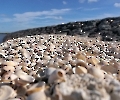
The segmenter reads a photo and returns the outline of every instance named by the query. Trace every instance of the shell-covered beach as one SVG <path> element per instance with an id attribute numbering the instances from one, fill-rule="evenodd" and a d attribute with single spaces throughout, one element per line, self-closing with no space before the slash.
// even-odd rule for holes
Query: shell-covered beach
<path id="1" fill-rule="evenodd" d="M 92 38 L 76 36 L 70 36 L 62 34 L 46 34 L 42 35 L 38 35 L 21 37 L 14 39 L 7 40 L 7 41 L 0 44 L 0 100 L 119 100 L 120 98 L 120 42 L 116 41 L 101 41 L 101 37 Z"/>

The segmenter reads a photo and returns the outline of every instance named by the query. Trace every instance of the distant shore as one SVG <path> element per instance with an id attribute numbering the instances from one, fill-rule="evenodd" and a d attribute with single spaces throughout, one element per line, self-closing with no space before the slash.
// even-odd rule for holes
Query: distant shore
<path id="1" fill-rule="evenodd" d="M 61 24 L 54 26 L 50 26 L 35 28 L 23 30 L 14 32 L 7 34 L 3 40 L 4 41 L 14 38 L 23 37 L 29 35 L 29 36 L 32 35 L 49 34 L 58 34 L 75 35 L 79 35 L 85 37 L 83 36 L 94 37 L 100 36 L 102 37 L 101 40 L 104 41 L 120 41 L 120 17 L 109 17 L 107 18 L 106 18 L 98 20 L 83 21 L 71 22 L 63 24 Z"/>

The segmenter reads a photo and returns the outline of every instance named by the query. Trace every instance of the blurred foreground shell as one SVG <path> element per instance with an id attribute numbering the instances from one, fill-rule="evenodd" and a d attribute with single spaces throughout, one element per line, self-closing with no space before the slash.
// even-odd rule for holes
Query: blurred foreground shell
<path id="1" fill-rule="evenodd" d="M 104 74 L 102 70 L 95 67 L 92 67 L 88 68 L 88 73 L 89 73 L 95 77 L 101 80 L 104 79 Z"/>
<path id="2" fill-rule="evenodd" d="M 10 86 L 4 85 L 2 86 L 0 86 L 0 100 L 5 100 L 10 98 L 14 98 L 17 94 L 16 93 Z"/>
<path id="3" fill-rule="evenodd" d="M 15 74 L 20 78 L 16 80 L 18 81 L 17 82 L 21 84 L 25 84 L 30 83 L 35 81 L 35 78 L 34 77 L 29 75 L 21 70 L 17 71 Z"/>
<path id="4" fill-rule="evenodd" d="M 48 79 L 48 83 L 51 84 L 55 82 L 56 83 L 57 82 L 58 83 L 64 81 L 65 81 L 66 75 L 65 76 L 65 71 L 61 69 L 57 69 L 52 73 L 51 74 Z"/>
<path id="5" fill-rule="evenodd" d="M 74 73 L 78 74 L 87 73 L 87 69 L 86 68 L 81 66 L 78 66 L 74 68 L 73 67 Z"/>
<path id="6" fill-rule="evenodd" d="M 45 90 L 45 86 L 44 83 L 39 83 L 37 84 L 36 84 L 28 90 L 28 92 L 29 96 L 28 96 L 27 100 L 38 100 L 43 99 L 41 100 L 46 100 L 47 97 L 46 96 L 44 90 Z"/>
<path id="7" fill-rule="evenodd" d="M 37 83 L 32 85 L 27 91 L 27 94 L 30 95 L 31 94 L 42 90 L 45 89 L 45 82 L 41 82 L 41 81 Z"/>

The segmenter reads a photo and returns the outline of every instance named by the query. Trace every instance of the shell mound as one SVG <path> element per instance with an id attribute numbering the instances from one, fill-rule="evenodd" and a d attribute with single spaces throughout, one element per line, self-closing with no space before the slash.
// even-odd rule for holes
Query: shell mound
<path id="1" fill-rule="evenodd" d="M 0 92 L 0 100 L 40 100 L 42 97 L 42 100 L 98 100 L 96 99 L 103 100 L 120 100 L 119 90 L 120 92 L 120 43 L 115 41 L 110 42 L 104 41 L 100 41 L 100 38 L 92 38 L 75 36 L 59 35 L 47 35 L 43 35 L 27 36 L 23 38 L 12 39 L 0 44 Z"/>

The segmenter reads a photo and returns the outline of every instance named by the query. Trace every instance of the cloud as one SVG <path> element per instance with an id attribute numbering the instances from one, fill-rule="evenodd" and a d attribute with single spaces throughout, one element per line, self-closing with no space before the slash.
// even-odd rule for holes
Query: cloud
<path id="1" fill-rule="evenodd" d="M 88 3 L 94 2 L 98 2 L 98 0 L 79 0 L 80 3 L 85 3 L 83 2 L 88 1 Z"/>
<path id="2" fill-rule="evenodd" d="M 47 16 L 44 18 L 49 19 L 47 18 L 54 19 L 63 19 L 62 16 Z"/>
<path id="3" fill-rule="evenodd" d="M 97 2 L 99 0 L 88 0 L 89 4 L 91 2 Z"/>
<path id="4" fill-rule="evenodd" d="M 27 12 L 23 13 L 19 14 L 21 13 L 13 14 L 13 18 L 2 18 L 0 21 L 1 22 L 12 22 L 10 21 L 19 22 L 23 22 L 23 23 L 32 21 L 42 19 L 62 19 L 62 16 L 61 15 L 66 13 L 72 9 L 52 9 L 48 11 L 44 11 L 32 12 Z"/>
<path id="5" fill-rule="evenodd" d="M 16 31 L 25 29 L 38 27 L 42 26 L 41 27 L 43 26 L 55 24 L 57 23 L 57 24 L 61 22 L 63 20 L 64 20 L 62 16 L 69 12 L 72 9 L 67 8 L 65 9 L 53 9 L 45 11 L 28 12 L 20 13 L 16 13 L 12 15 L 10 16 L 12 17 L 6 16 L 0 17 L 0 24 L 1 22 L 4 26 L 4 27 L 8 28 L 6 29 L 11 32 L 13 31 Z M 5 27 L 7 26 L 5 25 L 9 26 L 10 27 Z"/>
<path id="6" fill-rule="evenodd" d="M 84 11 L 93 11 L 101 9 L 102 8 L 84 8 Z"/>
<path id="7" fill-rule="evenodd" d="M 80 3 L 84 3 L 86 1 L 84 0 L 79 0 Z"/>
<path id="8" fill-rule="evenodd" d="M 27 12 L 20 14 L 16 14 L 12 15 L 16 18 L 13 18 L 17 21 L 28 21 L 36 19 L 39 19 L 40 17 L 54 16 L 62 15 L 63 14 L 71 10 L 69 9 L 53 9 L 49 11 L 45 11 L 33 12 Z M 56 19 L 55 16 L 54 18 Z M 52 18 L 53 18 L 54 17 L 52 17 Z"/>
<path id="9" fill-rule="evenodd" d="M 0 17 L 5 17 L 7 15 L 3 14 L 0 14 Z"/>
<path id="10" fill-rule="evenodd" d="M 61 2 L 65 5 L 68 3 L 65 1 Z"/>
<path id="11" fill-rule="evenodd" d="M 114 6 L 116 7 L 120 7 L 120 3 L 115 3 Z"/>
<path id="12" fill-rule="evenodd" d="M 0 22 L 10 22 L 14 20 L 10 18 L 0 18 Z"/>

